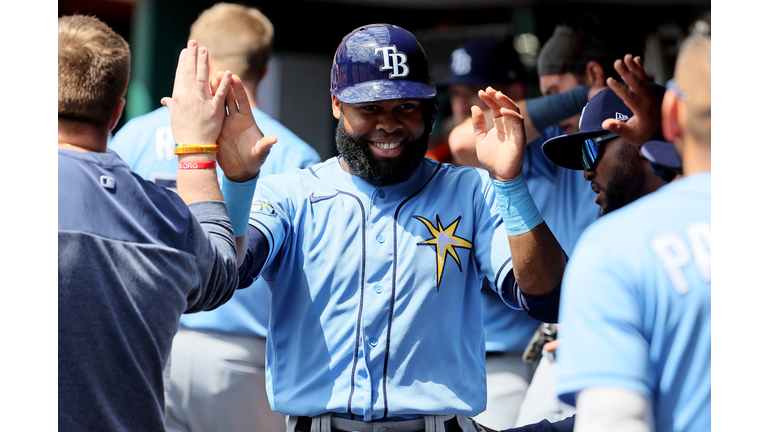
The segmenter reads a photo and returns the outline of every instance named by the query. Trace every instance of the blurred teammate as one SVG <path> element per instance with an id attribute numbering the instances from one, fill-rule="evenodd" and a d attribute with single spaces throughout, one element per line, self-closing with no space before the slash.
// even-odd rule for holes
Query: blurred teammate
<path id="1" fill-rule="evenodd" d="M 58 428 L 63 431 L 102 430 L 164 431 L 163 372 L 181 314 L 216 308 L 229 299 L 238 285 L 235 240 L 227 209 L 215 179 L 216 152 L 179 155 L 178 196 L 135 175 L 115 153 L 107 149 L 107 137 L 122 113 L 130 72 L 130 50 L 125 40 L 96 18 L 76 15 L 58 19 L 58 142 Z M 184 107 L 174 115 L 174 133 L 181 142 L 201 144 L 215 143 L 221 129 L 225 99 L 232 77 L 226 73 L 216 95 L 197 89 L 196 78 L 207 78 L 206 62 L 197 63 L 197 44 L 191 43 L 182 55 L 174 89 L 174 102 Z M 232 148 L 223 142 L 219 155 Z M 200 58 L 205 59 L 206 53 L 201 49 Z"/>

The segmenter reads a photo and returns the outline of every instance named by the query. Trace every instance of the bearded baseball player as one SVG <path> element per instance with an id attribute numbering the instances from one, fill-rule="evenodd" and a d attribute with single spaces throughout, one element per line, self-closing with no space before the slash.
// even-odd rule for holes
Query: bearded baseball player
<path id="1" fill-rule="evenodd" d="M 410 32 L 390 24 L 361 26 L 344 37 L 335 55 L 331 73 L 331 103 L 338 125 L 336 139 L 339 156 L 307 169 L 256 180 L 257 158 L 244 151 L 238 172 L 227 172 L 223 185 L 226 202 L 237 202 L 238 192 L 256 188 L 246 234 L 237 237 L 242 285 L 247 286 L 255 277 L 263 277 L 273 290 L 267 341 L 266 385 L 272 410 L 289 416 L 288 431 L 357 431 L 361 430 L 432 431 L 470 431 L 483 430 L 470 418 L 486 409 L 485 350 L 479 293 L 485 278 L 507 304 L 545 322 L 557 320 L 560 281 L 567 257 L 538 212 L 521 174 L 526 144 L 523 121 L 514 102 L 490 87 L 480 95 L 493 111 L 494 127 L 487 131 L 481 109 L 474 108 L 478 157 L 484 169 L 444 165 L 424 157 L 436 113 L 436 94 L 422 46 Z M 233 138 L 245 141 L 253 123 Z M 247 98 L 237 98 L 240 110 L 248 106 Z M 242 219 L 232 216 L 236 233 Z"/>

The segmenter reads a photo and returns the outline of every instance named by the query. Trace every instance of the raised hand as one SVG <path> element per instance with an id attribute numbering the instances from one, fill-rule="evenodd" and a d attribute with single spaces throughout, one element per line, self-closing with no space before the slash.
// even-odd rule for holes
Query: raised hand
<path id="1" fill-rule="evenodd" d="M 256 176 L 266 159 L 272 145 L 277 142 L 277 138 L 273 135 L 264 136 L 254 120 L 247 94 L 241 80 L 236 74 L 231 77 L 231 87 L 226 97 L 226 104 L 229 114 L 224 117 L 222 129 L 216 141 L 219 146 L 217 160 L 222 170 L 229 179 L 236 182 L 241 182 L 249 180 Z M 218 72 L 211 82 L 211 88 L 218 93 L 218 89 L 226 79 L 227 72 Z"/>
<path id="2" fill-rule="evenodd" d="M 220 133 L 225 112 L 224 103 L 231 84 L 231 74 L 223 76 L 215 94 L 211 93 L 208 83 L 208 52 L 206 48 L 198 46 L 196 41 L 190 40 L 186 48 L 180 54 L 175 77 L 172 98 L 165 97 L 160 101 L 164 106 L 168 107 L 171 113 L 172 132 L 177 143 L 182 143 L 203 145 L 215 143 Z"/>
<path id="3" fill-rule="evenodd" d="M 517 105 L 507 96 L 491 87 L 478 92 L 479 97 L 490 107 L 494 126 L 490 130 L 486 131 L 486 121 L 481 109 L 476 106 L 472 106 L 472 122 L 474 131 L 476 152 L 478 160 L 483 168 L 489 171 L 492 178 L 501 181 L 509 181 L 515 179 L 522 173 L 523 163 L 525 155 L 526 137 L 523 118 Z"/>
<path id="4" fill-rule="evenodd" d="M 612 78 L 607 78 L 607 84 L 624 102 L 632 111 L 634 115 L 626 123 L 615 119 L 607 119 L 602 123 L 602 127 L 620 136 L 631 143 L 638 145 L 642 145 L 651 138 L 661 125 L 661 111 L 660 106 L 651 88 L 649 79 L 643 67 L 640 56 L 633 58 L 631 54 L 627 54 L 623 60 L 616 60 L 614 64 L 615 68 L 629 88 L 621 84 Z"/>

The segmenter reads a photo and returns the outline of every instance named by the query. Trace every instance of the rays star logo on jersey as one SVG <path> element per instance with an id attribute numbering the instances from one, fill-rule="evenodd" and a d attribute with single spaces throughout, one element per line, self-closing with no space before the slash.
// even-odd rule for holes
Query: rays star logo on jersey
<path id="1" fill-rule="evenodd" d="M 259 198 L 254 197 L 252 203 L 251 209 L 251 213 L 261 213 L 266 215 L 273 216 L 277 214 L 273 206 L 269 201 Z"/>
<path id="2" fill-rule="evenodd" d="M 450 255 L 458 265 L 459 271 L 463 271 L 460 259 L 455 249 L 457 247 L 471 249 L 473 244 L 467 240 L 457 236 L 455 234 L 461 219 L 461 215 L 444 229 L 438 215 L 436 215 L 437 228 L 426 218 L 419 216 L 413 216 L 425 225 L 433 237 L 418 243 L 418 245 L 430 245 L 435 246 L 437 267 L 437 284 L 436 291 L 439 291 L 441 280 L 446 264 L 446 255 Z"/>
<path id="3" fill-rule="evenodd" d="M 391 46 L 375 48 L 375 54 L 378 55 L 381 51 L 383 59 L 383 65 L 378 69 L 382 71 L 390 70 L 393 71 L 389 74 L 389 78 L 402 78 L 408 76 L 409 72 L 409 68 L 406 62 L 407 58 L 406 54 L 401 52 L 397 52 L 397 47 L 393 45 Z"/>

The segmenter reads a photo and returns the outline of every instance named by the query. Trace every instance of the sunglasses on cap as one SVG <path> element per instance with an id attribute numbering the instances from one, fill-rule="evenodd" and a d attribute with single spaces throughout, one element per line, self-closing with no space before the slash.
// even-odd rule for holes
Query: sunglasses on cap
<path id="1" fill-rule="evenodd" d="M 618 135 L 609 132 L 603 135 L 586 139 L 582 142 L 581 151 L 582 155 L 581 164 L 585 170 L 590 170 L 594 168 L 596 160 L 601 152 L 602 142 L 618 137 Z"/>

